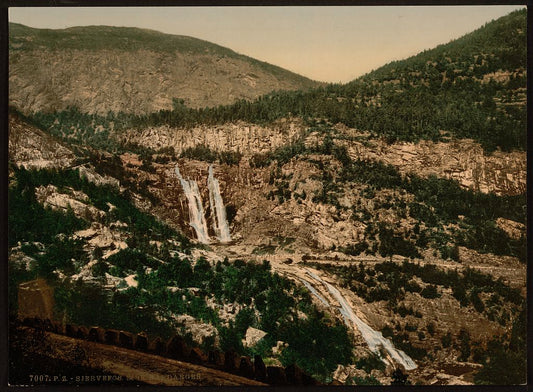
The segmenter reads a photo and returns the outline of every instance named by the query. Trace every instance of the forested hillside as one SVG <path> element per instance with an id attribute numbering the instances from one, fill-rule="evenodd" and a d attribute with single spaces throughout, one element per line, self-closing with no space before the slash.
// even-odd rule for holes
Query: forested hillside
<path id="1" fill-rule="evenodd" d="M 526 11 L 522 10 L 499 19 L 461 38 L 403 61 L 393 62 L 350 83 L 343 85 L 331 85 L 308 92 L 291 92 L 268 94 L 253 102 L 240 101 L 230 106 L 199 110 L 189 110 L 179 105 L 174 111 L 165 111 L 132 119 L 131 125 L 141 127 L 163 124 L 181 126 L 199 123 L 219 123 L 238 120 L 265 122 L 290 115 L 308 118 L 323 118 L 333 123 L 340 122 L 348 126 L 369 132 L 373 137 L 382 137 L 389 141 L 416 141 L 421 139 L 442 140 L 450 136 L 458 138 L 471 138 L 480 142 L 488 152 L 498 148 L 507 151 L 515 149 L 524 150 L 526 143 Z"/>
<path id="2" fill-rule="evenodd" d="M 78 170 L 29 170 L 12 168 L 15 185 L 10 188 L 9 242 L 11 258 L 9 277 L 9 301 L 11 316 L 17 312 L 17 287 L 19 283 L 38 277 L 45 277 L 55 289 L 55 316 L 80 325 L 95 325 L 135 332 L 144 332 L 154 337 L 169 338 L 184 325 L 175 318 L 184 314 L 194 317 L 200 325 L 213 325 L 201 342 L 203 349 L 214 349 L 216 339 L 221 350 L 233 350 L 240 354 L 274 356 L 272 349 L 279 339 L 291 345 L 281 356 L 275 355 L 285 365 L 296 364 L 322 380 L 328 380 L 337 363 L 349 363 L 352 347 L 346 327 L 339 320 L 332 320 L 312 304 L 309 294 L 287 279 L 272 271 L 269 262 L 257 263 L 237 259 L 231 263 L 226 259 L 211 265 L 204 256 L 196 260 L 190 255 L 195 246 L 186 238 L 152 216 L 138 210 L 133 204 L 130 196 L 111 186 L 98 186 L 81 177 Z M 49 204 L 44 208 L 35 195 L 41 194 L 44 186 L 65 198 L 79 198 L 63 210 Z M 94 235 L 107 227 L 125 242 L 122 248 L 94 246 Z M 259 346 L 253 348 L 243 346 L 242 337 L 252 325 L 268 333 Z M 219 317 L 219 309 L 230 303 L 238 310 L 229 322 Z M 186 339 L 197 346 L 199 338 L 188 333 Z M 118 286 L 113 292 L 102 288 L 111 283 Z"/>

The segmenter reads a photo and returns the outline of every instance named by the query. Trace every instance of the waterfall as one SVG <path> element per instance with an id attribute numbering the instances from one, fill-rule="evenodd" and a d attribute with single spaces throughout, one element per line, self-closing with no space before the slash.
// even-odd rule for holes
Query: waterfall
<path id="1" fill-rule="evenodd" d="M 323 280 L 311 271 L 307 270 L 307 272 L 312 278 L 326 286 L 331 295 L 339 302 L 340 306 L 339 310 L 345 319 L 346 324 L 353 323 L 360 332 L 362 336 L 367 343 L 371 351 L 377 354 L 381 357 L 380 348 L 383 348 L 395 361 L 403 366 L 407 370 L 411 370 L 417 367 L 416 363 L 404 352 L 395 348 L 389 339 L 385 338 L 381 332 L 374 330 L 360 319 L 353 311 L 338 289 Z M 317 296 L 316 290 L 311 290 L 323 303 L 325 298 Z"/>
<path id="2" fill-rule="evenodd" d="M 231 241 L 231 238 L 227 220 L 225 207 L 221 196 L 219 183 L 213 174 L 213 167 L 211 164 L 209 167 L 208 182 L 209 196 L 211 209 L 213 213 L 213 227 L 218 239 L 222 242 L 227 242 Z"/>
<path id="3" fill-rule="evenodd" d="M 190 224 L 195 230 L 198 240 L 202 243 L 209 244 L 209 237 L 200 193 L 197 182 L 193 180 L 186 180 L 180 174 L 178 166 L 176 164 L 175 171 L 187 198 L 189 207 L 189 214 Z"/>

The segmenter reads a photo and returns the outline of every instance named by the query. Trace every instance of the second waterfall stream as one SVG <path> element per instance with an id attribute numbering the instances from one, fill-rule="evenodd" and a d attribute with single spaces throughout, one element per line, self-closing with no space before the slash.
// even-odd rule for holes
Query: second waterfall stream
<path id="1" fill-rule="evenodd" d="M 213 217 L 213 227 L 220 242 L 227 242 L 231 241 L 230 232 L 226 215 L 226 211 L 220 191 L 219 181 L 213 176 L 213 167 L 211 164 L 209 167 L 208 181 L 209 197 L 211 209 Z"/>

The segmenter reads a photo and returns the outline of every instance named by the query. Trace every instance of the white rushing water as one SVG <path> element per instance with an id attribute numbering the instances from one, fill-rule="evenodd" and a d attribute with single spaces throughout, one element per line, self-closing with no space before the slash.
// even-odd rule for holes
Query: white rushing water
<path id="1" fill-rule="evenodd" d="M 327 306 L 329 307 L 330 305 L 328 301 L 321 295 L 320 295 L 314 287 L 308 282 L 303 279 L 300 279 L 305 286 L 310 290 L 312 294 L 316 296 L 319 300 Z"/>
<path id="2" fill-rule="evenodd" d="M 213 227 L 220 242 L 227 242 L 231 241 L 231 237 L 226 216 L 226 212 L 222 197 L 221 196 L 219 183 L 213 174 L 213 167 L 211 164 L 209 167 L 208 184 L 210 204 L 213 212 Z"/>
<path id="3" fill-rule="evenodd" d="M 189 207 L 189 214 L 190 224 L 195 230 L 198 240 L 202 243 L 209 244 L 209 237 L 200 192 L 196 181 L 184 179 L 180 174 L 178 166 L 176 164 L 175 171 L 187 198 Z"/>
<path id="4" fill-rule="evenodd" d="M 311 271 L 307 270 L 307 273 L 313 278 L 324 285 L 335 299 L 339 302 L 340 306 L 339 310 L 345 319 L 346 324 L 353 323 L 360 332 L 362 336 L 367 343 L 371 351 L 377 354 L 381 357 L 380 348 L 383 348 L 389 354 L 392 359 L 403 366 L 407 370 L 411 370 L 417 367 L 416 363 L 404 352 L 395 348 L 390 340 L 384 337 L 381 332 L 374 330 L 360 319 L 353 311 L 338 289 L 323 280 Z M 323 297 L 318 294 L 314 288 L 310 291 L 314 294 L 323 302 L 325 301 Z M 306 284 L 306 287 L 312 286 L 310 284 Z"/>

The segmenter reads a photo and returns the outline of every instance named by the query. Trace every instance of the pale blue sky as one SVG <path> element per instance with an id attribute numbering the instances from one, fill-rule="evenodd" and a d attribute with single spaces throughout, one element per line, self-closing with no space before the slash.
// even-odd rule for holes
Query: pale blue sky
<path id="1" fill-rule="evenodd" d="M 354 6 L 322 7 L 99 7 L 81 7 L 55 8 L 17 7 L 9 9 L 9 21 L 39 28 L 61 28 L 86 25 L 109 25 L 148 28 L 171 34 L 187 35 L 213 42 L 238 52 L 288 69 L 316 80 L 331 82 L 347 82 L 390 61 L 404 58 L 459 37 L 481 26 L 522 6 Z"/>

